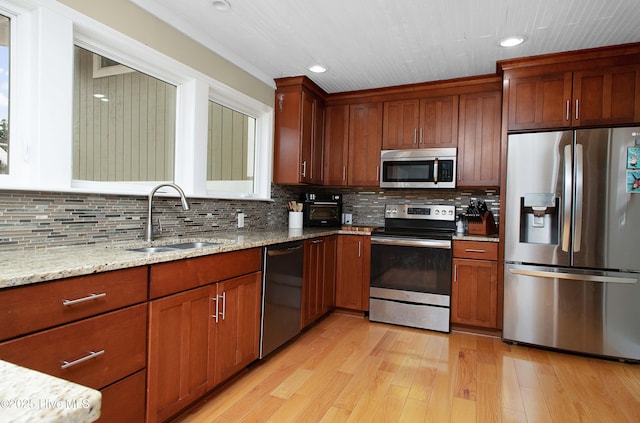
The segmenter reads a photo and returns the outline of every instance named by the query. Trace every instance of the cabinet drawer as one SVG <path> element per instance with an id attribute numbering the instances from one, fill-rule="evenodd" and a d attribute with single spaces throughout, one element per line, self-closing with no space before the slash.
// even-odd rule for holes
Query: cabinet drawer
<path id="1" fill-rule="evenodd" d="M 17 288 L 0 290 L 0 341 L 95 315 L 145 301 L 147 297 L 147 266 L 77 277 Z"/>
<path id="2" fill-rule="evenodd" d="M 100 418 L 95 423 L 119 423 L 123 422 L 134 423 L 140 423 L 144 422 L 145 410 L 146 372 L 142 370 L 101 390 L 102 395 L 101 410 Z"/>
<path id="3" fill-rule="evenodd" d="M 152 265 L 150 272 L 150 298 L 157 298 L 207 284 L 259 271 L 261 267 L 261 249 L 255 248 L 244 250 L 217 254 Z"/>
<path id="4" fill-rule="evenodd" d="M 498 256 L 498 243 L 485 241 L 459 241 L 457 240 L 453 242 L 453 257 L 474 259 L 491 260 L 497 260 Z"/>
<path id="5" fill-rule="evenodd" d="M 19 338 L 0 344 L 0 359 L 96 389 L 99 389 L 145 367 L 146 361 L 146 334 L 147 304 L 141 304 Z"/>

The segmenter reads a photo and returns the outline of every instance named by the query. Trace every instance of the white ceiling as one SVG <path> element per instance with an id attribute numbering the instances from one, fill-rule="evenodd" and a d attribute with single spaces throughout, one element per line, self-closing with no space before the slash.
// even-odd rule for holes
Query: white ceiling
<path id="1" fill-rule="evenodd" d="M 640 41 L 640 3 L 636 0 L 261 0 L 228 0 L 231 6 L 230 11 L 220 12 L 212 6 L 212 0 L 131 0 L 138 5 L 273 87 L 273 79 L 286 76 L 307 75 L 327 92 L 332 93 L 494 73 L 497 60 Z M 524 45 L 508 49 L 497 46 L 498 40 L 509 35 L 525 35 L 529 39 Z M 329 69 L 325 74 L 312 74 L 307 68 L 314 63 L 320 63 Z"/>

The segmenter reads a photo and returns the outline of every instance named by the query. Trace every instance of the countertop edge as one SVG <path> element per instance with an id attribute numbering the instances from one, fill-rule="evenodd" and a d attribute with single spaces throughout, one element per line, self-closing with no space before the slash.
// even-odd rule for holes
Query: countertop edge
<path id="1" fill-rule="evenodd" d="M 100 417 L 102 396 L 100 391 L 4 361 L 0 360 L 0 420 L 15 422 L 63 422 L 76 423 L 93 422 Z"/>

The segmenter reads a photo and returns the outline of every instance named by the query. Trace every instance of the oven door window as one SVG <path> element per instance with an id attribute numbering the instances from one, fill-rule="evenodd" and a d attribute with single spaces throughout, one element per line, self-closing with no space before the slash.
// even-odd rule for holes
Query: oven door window
<path id="1" fill-rule="evenodd" d="M 316 204 L 309 206 L 309 219 L 312 221 L 337 221 L 339 218 L 338 213 L 338 209 L 337 205 L 322 205 Z"/>
<path id="2" fill-rule="evenodd" d="M 406 246 L 371 245 L 371 286 L 375 287 L 447 295 L 451 294 L 451 268 L 452 254 L 451 249 L 429 248 Z"/>

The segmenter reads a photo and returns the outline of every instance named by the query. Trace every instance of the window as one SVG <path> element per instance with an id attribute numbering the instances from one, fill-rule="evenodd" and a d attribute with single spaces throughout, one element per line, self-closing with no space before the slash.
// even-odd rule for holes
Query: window
<path id="1" fill-rule="evenodd" d="M 8 174 L 9 170 L 9 78 L 9 62 L 10 40 L 10 19 L 0 14 L 0 174 Z"/>
<path id="2" fill-rule="evenodd" d="M 171 181 L 180 185 L 190 197 L 269 200 L 271 192 L 273 107 L 171 57 L 56 2 L 32 2 L 28 0 L 0 0 L 0 189 L 36 190 L 133 195 L 146 195 L 157 182 Z M 211 122 L 212 132 L 221 131 L 209 146 L 209 102 L 217 111 L 218 123 Z M 7 107 L 9 73 L 9 62 L 11 66 L 11 106 Z M 13 135 L 9 144 L 9 128 Z"/>
<path id="3" fill-rule="evenodd" d="M 74 52 L 73 154 L 73 179 L 93 181 L 172 181 L 174 177 L 174 159 L 176 124 L 176 87 L 167 83 L 80 47 L 76 46 Z"/>
<path id="4" fill-rule="evenodd" d="M 256 119 L 244 114 L 209 100 L 208 117 L 207 179 L 207 189 L 212 191 L 242 193 L 254 193 L 254 188 L 255 145 L 256 137 Z"/>

